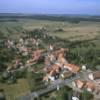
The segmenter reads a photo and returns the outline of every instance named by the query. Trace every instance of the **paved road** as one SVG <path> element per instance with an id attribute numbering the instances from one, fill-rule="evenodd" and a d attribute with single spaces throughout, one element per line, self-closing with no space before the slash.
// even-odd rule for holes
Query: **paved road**
<path id="1" fill-rule="evenodd" d="M 77 75 L 68 79 L 63 80 L 59 79 L 57 80 L 46 88 L 44 89 L 39 90 L 26 95 L 18 98 L 15 100 L 33 100 L 33 99 L 42 95 L 49 92 L 57 89 L 57 86 L 61 87 L 67 85 L 69 83 L 70 83 L 75 80 L 80 78 L 80 77 L 77 73 Z"/>

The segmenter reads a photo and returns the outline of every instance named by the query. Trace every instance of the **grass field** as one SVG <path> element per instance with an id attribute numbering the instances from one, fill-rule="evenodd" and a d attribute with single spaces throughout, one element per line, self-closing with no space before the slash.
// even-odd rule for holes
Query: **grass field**
<path id="1" fill-rule="evenodd" d="M 20 96 L 24 95 L 29 92 L 29 86 L 26 80 L 24 79 L 19 79 L 17 83 L 15 84 L 10 84 L 12 85 L 1 83 L 0 84 L 0 89 L 4 89 L 4 90 L 6 97 L 7 100 L 15 100 L 15 98 Z"/>
<path id="2" fill-rule="evenodd" d="M 100 22 L 81 22 L 77 24 L 65 22 L 57 21 L 50 21 L 40 20 L 24 19 L 20 19 L 16 22 L 0 22 L 0 31 L 1 33 L 5 33 L 6 35 L 8 34 L 14 37 L 15 37 L 16 34 L 16 37 L 20 36 L 20 33 L 24 30 L 32 30 L 38 28 L 45 28 L 49 34 L 57 36 L 61 38 L 65 38 L 71 40 L 83 40 L 94 39 L 99 33 L 100 35 Z M 58 28 L 65 30 L 61 32 L 55 30 L 60 29 Z"/>

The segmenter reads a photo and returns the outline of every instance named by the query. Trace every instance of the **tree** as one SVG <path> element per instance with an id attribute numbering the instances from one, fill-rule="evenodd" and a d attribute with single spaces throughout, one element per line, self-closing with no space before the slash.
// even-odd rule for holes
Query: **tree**
<path id="1" fill-rule="evenodd" d="M 57 100 L 67 100 L 71 99 L 72 93 L 72 89 L 68 87 L 64 86 L 66 87 L 63 87 L 59 92 L 58 90 L 57 96 Z"/>
<path id="2" fill-rule="evenodd" d="M 93 95 L 89 92 L 85 90 L 84 90 L 80 97 L 80 100 L 92 100 L 93 99 Z"/>

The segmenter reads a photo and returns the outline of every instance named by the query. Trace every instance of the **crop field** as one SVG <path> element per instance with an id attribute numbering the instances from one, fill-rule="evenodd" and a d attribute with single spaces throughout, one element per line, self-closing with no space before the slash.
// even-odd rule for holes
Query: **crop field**
<path id="1" fill-rule="evenodd" d="M 47 32 L 52 35 L 57 36 L 61 38 L 64 38 L 70 40 L 84 40 L 93 39 L 100 34 L 100 22 L 88 22 L 84 21 L 86 22 L 75 23 L 71 23 L 64 21 L 66 22 L 56 21 L 49 21 L 43 20 L 27 19 L 19 19 L 15 22 L 0 22 L 0 33 L 1 33 L 14 37 L 16 37 L 14 36 L 18 37 L 22 34 L 19 34 L 25 30 L 29 30 L 27 31 L 33 30 L 37 28 L 42 28 L 46 29 Z M 59 30 L 60 29 L 62 30 Z"/>

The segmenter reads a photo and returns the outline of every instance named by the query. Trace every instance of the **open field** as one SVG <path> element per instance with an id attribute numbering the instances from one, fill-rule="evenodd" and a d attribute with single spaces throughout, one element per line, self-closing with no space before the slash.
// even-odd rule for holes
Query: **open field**
<path id="1" fill-rule="evenodd" d="M 83 21 L 79 23 L 71 23 L 67 22 L 55 21 L 37 20 L 33 19 L 34 20 L 30 19 L 19 19 L 18 21 L 14 22 L 0 22 L 0 33 L 2 33 L 8 35 L 8 34 L 13 36 L 14 37 L 16 36 L 17 37 L 21 35 L 19 34 L 25 30 L 33 30 L 37 28 L 42 28 L 46 29 L 46 30 L 49 34 L 57 36 L 61 38 L 65 38 L 71 40 L 84 40 L 93 39 L 100 34 L 100 22 L 85 22 L 87 21 L 83 22 Z M 64 31 L 59 31 L 59 29 L 61 29 Z"/>
<path id="2" fill-rule="evenodd" d="M 29 86 L 26 80 L 24 79 L 19 79 L 17 83 L 15 84 L 10 84 L 12 85 L 1 83 L 0 84 L 0 88 L 4 89 L 4 90 L 7 100 L 14 100 L 16 97 L 24 95 L 29 92 Z"/>

